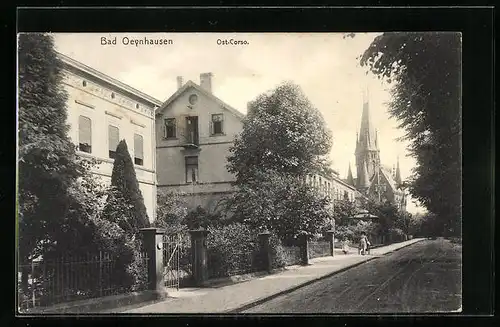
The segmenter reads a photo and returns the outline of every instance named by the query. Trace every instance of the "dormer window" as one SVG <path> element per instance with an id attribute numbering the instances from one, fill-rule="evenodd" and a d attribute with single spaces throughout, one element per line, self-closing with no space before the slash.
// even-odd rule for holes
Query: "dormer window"
<path id="1" fill-rule="evenodd" d="M 211 127 L 211 135 L 222 135 L 224 134 L 223 125 L 223 114 L 212 114 Z"/>

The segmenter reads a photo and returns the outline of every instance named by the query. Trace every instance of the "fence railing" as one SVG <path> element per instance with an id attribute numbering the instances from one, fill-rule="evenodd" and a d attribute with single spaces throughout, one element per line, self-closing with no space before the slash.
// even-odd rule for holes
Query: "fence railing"
<path id="1" fill-rule="evenodd" d="M 229 252 L 223 252 L 216 248 L 209 248 L 207 251 L 207 260 L 208 278 L 219 278 L 250 273 L 252 273 L 260 270 L 258 252 L 256 249 L 248 251 L 244 250 Z"/>
<path id="2" fill-rule="evenodd" d="M 311 241 L 308 248 L 309 254 L 309 258 L 315 258 L 329 256 L 331 255 L 330 248 L 330 243 L 326 241 Z"/>
<path id="3" fill-rule="evenodd" d="M 77 255 L 66 255 L 48 259 L 33 260 L 26 264 L 19 265 L 18 276 L 18 304 L 20 310 L 52 305 L 60 303 L 124 293 L 130 290 L 130 285 L 126 281 L 127 275 L 125 269 L 120 269 L 119 259 L 108 253 L 100 252 L 95 254 Z M 140 253 L 138 263 L 147 267 L 148 255 Z"/>
<path id="4" fill-rule="evenodd" d="M 301 250 L 300 246 L 282 246 L 284 264 L 288 266 L 289 265 L 297 265 L 301 263 Z"/>

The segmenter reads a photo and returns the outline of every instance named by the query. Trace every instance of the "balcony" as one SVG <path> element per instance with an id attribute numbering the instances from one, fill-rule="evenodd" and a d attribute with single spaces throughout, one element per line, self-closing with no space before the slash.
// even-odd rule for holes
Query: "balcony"
<path id="1" fill-rule="evenodd" d="M 186 149 L 197 149 L 199 146 L 199 137 L 198 133 L 197 128 L 183 128 L 179 129 L 180 142 L 182 146 Z"/>

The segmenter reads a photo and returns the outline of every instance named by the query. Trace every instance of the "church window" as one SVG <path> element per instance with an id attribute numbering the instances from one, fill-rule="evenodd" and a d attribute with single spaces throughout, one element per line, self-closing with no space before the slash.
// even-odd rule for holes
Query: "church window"
<path id="1" fill-rule="evenodd" d="M 198 181 L 198 157 L 196 156 L 187 156 L 186 158 L 185 156 L 186 183 L 194 183 Z"/>
<path id="2" fill-rule="evenodd" d="M 139 109 L 139 104 L 137 103 L 135 107 L 137 108 L 135 109 Z"/>
<path id="3" fill-rule="evenodd" d="M 212 114 L 211 126 L 210 127 L 211 131 L 211 135 L 220 135 L 224 133 L 223 130 L 223 123 L 224 119 L 223 118 L 223 114 Z"/>
<path id="4" fill-rule="evenodd" d="M 119 141 L 119 131 L 118 127 L 117 127 L 110 125 L 108 127 L 108 144 L 109 158 L 110 158 L 114 159 L 116 155 L 116 151 Z"/>
<path id="5" fill-rule="evenodd" d="M 111 98 L 114 99 L 115 98 L 115 94 L 112 92 L 111 94 Z"/>
<path id="6" fill-rule="evenodd" d="M 87 86 L 87 82 L 84 80 L 82 83 L 83 87 L 86 87 Z"/>
<path id="7" fill-rule="evenodd" d="M 137 165 L 143 165 L 143 136 L 138 134 L 134 134 L 134 163 Z"/>
<path id="8" fill-rule="evenodd" d="M 87 117 L 83 116 L 79 116 L 79 142 L 78 147 L 79 151 L 85 152 L 87 153 L 91 153 L 92 143 L 91 123 L 91 119 Z"/>
<path id="9" fill-rule="evenodd" d="M 165 119 L 164 132 L 164 138 L 168 139 L 171 138 L 176 138 L 176 119 L 174 118 L 167 118 L 169 119 Z"/>

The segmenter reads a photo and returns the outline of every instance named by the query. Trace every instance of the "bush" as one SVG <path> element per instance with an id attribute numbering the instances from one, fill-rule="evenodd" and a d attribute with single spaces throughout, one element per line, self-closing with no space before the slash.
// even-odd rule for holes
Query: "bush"
<path id="1" fill-rule="evenodd" d="M 208 227 L 209 233 L 207 237 L 207 255 L 209 278 L 224 277 L 242 273 L 247 273 L 258 269 L 257 257 L 258 255 L 258 239 L 256 231 L 246 225 L 239 223 L 236 223 L 221 227 Z"/>
<path id="2" fill-rule="evenodd" d="M 392 228 L 388 230 L 389 241 L 392 242 L 401 242 L 405 240 L 405 234 L 401 229 L 397 228 Z"/>
<path id="3" fill-rule="evenodd" d="M 272 261 L 271 262 L 271 268 L 274 269 L 285 267 L 287 262 L 287 254 L 282 243 L 278 237 L 274 235 L 270 235 L 270 248 Z"/>
<path id="4" fill-rule="evenodd" d="M 200 206 L 199 206 L 194 210 L 190 211 L 185 217 L 183 223 L 185 225 L 190 229 L 195 229 L 212 227 L 216 227 L 221 225 L 220 220 L 220 215 L 216 213 L 212 213 L 207 211 L 207 210 Z"/>
<path id="5" fill-rule="evenodd" d="M 168 234 L 184 232 L 189 228 L 185 225 L 185 219 L 188 212 L 186 200 L 182 193 L 167 191 L 159 191 L 157 195 L 157 209 L 156 218 L 153 225 L 156 227 L 165 229 Z"/>

